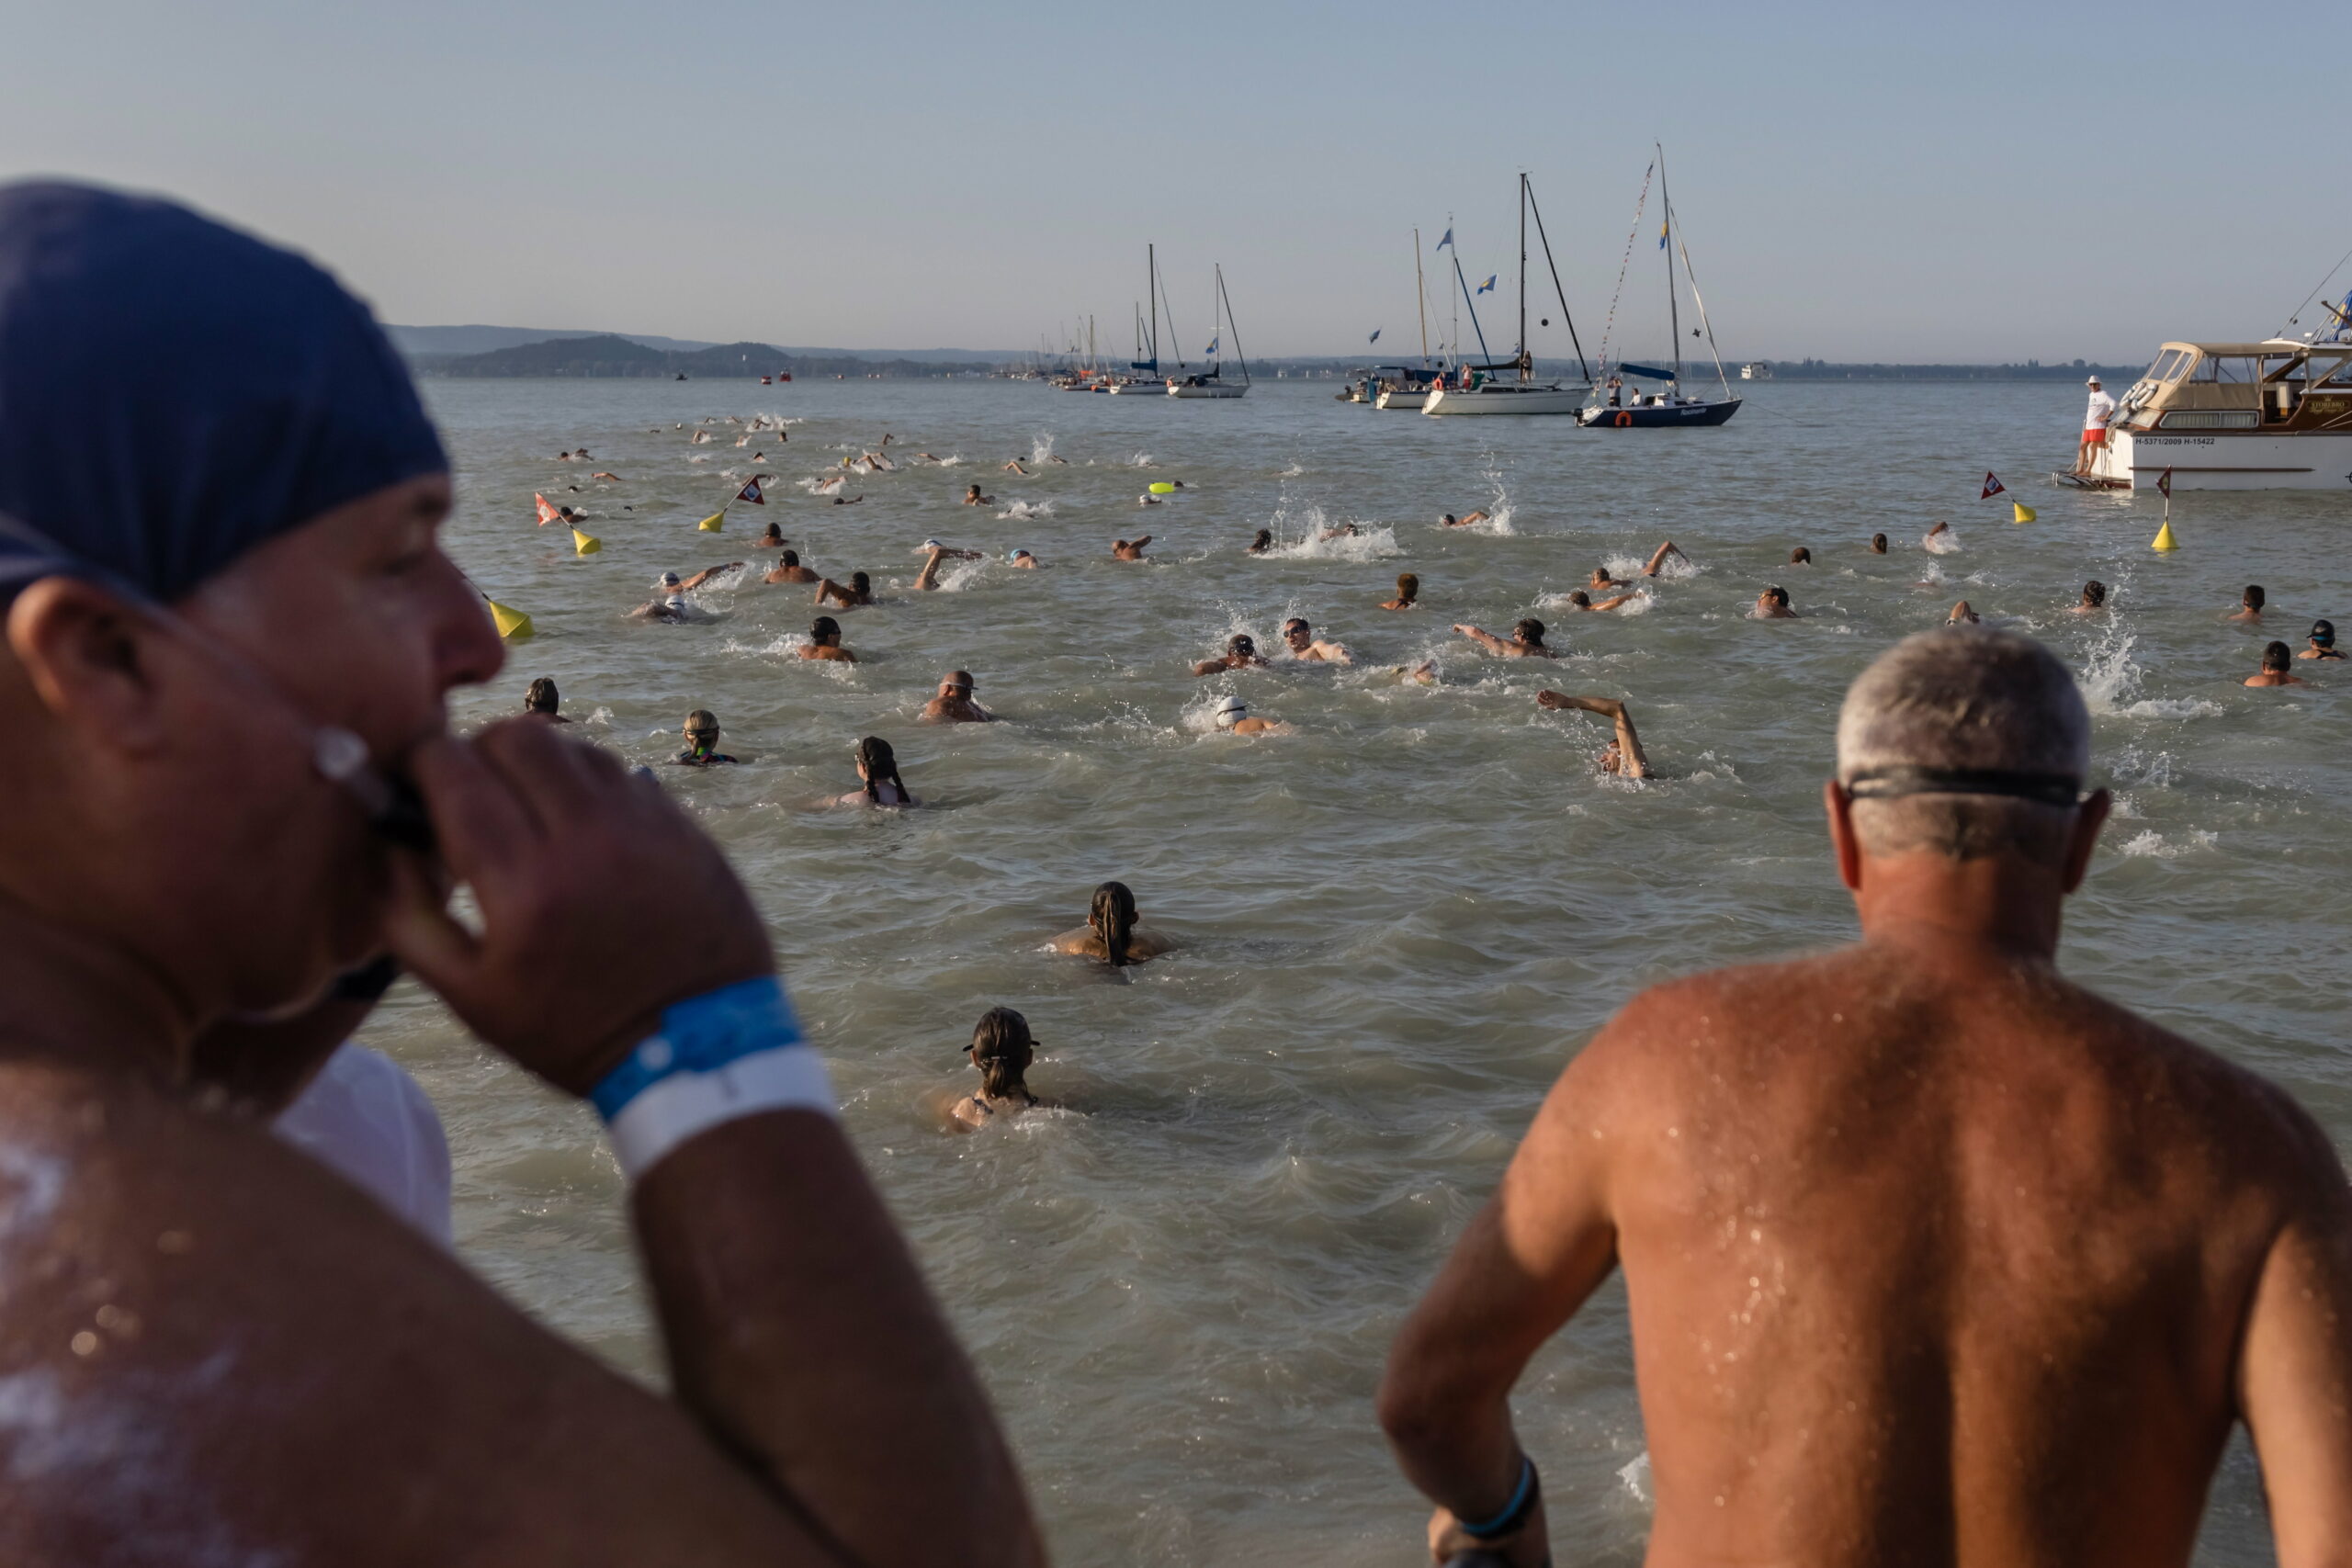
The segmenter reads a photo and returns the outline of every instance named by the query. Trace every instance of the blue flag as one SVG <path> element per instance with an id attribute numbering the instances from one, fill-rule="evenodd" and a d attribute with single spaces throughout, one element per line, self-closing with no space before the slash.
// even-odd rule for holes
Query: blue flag
<path id="1" fill-rule="evenodd" d="M 1213 337 L 1206 348 L 1205 355 L 1214 355 L 1218 353 L 1218 338 Z"/>
<path id="2" fill-rule="evenodd" d="M 1660 238 L 1658 243 L 1658 248 L 1662 249 L 1667 248 L 1668 234 L 1668 223 L 1662 220 Z"/>
<path id="3" fill-rule="evenodd" d="M 1474 292 L 1480 294 L 1492 291 L 1496 285 L 1496 275 L 1490 275 L 1488 278 L 1476 288 Z"/>
<path id="4" fill-rule="evenodd" d="M 1433 249 L 1445 248 L 1453 243 L 1453 238 L 1450 226 L 1444 235 Z"/>
<path id="5" fill-rule="evenodd" d="M 1376 329 L 1370 336 L 1368 343 L 1375 344 L 1381 334 L 1381 331 Z"/>

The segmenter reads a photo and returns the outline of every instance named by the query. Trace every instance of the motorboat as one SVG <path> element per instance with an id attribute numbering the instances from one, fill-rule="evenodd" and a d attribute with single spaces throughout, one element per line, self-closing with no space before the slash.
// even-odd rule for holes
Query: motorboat
<path id="1" fill-rule="evenodd" d="M 2352 295 L 2346 295 L 2331 338 L 2311 341 L 2280 337 L 2252 343 L 2165 343 L 2149 368 L 2120 400 L 2086 475 L 2055 475 L 2061 480 L 2099 489 L 2133 490 L 2153 485 L 2167 472 L 2174 490 L 2316 490 L 2352 492 Z"/>

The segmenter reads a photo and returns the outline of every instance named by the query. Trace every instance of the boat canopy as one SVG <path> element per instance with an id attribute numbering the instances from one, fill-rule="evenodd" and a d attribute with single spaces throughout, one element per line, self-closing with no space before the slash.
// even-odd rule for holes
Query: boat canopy
<path id="1" fill-rule="evenodd" d="M 2156 359 L 2120 401 L 2117 418 L 2127 430 L 2270 430 L 2341 429 L 2352 417 L 2352 344 L 2311 343 L 2293 339 L 2273 339 L 2252 343 L 2165 343 Z"/>
<path id="2" fill-rule="evenodd" d="M 1627 363 L 1622 364 L 1617 367 L 1620 374 L 1671 381 L 1679 380 L 1678 372 Z"/>

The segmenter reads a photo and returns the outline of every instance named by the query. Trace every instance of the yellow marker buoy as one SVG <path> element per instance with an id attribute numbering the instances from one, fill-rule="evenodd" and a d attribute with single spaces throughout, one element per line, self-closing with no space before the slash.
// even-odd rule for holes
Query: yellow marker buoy
<path id="1" fill-rule="evenodd" d="M 2020 502 L 2013 502 L 2013 521 L 2018 524 L 2030 523 L 2037 520 L 2038 514 L 2034 509 Z"/>
<path id="2" fill-rule="evenodd" d="M 2162 525 L 2152 545 L 2153 549 L 2159 552 L 2168 552 L 2176 550 L 2179 547 L 2167 519 Z"/>
<path id="3" fill-rule="evenodd" d="M 575 527 L 571 530 L 577 556 L 583 557 L 600 552 L 602 548 L 601 540 Z"/>
<path id="4" fill-rule="evenodd" d="M 722 531 L 725 513 L 723 508 L 720 513 L 713 514 L 702 520 L 698 525 L 698 530 L 716 533 Z"/>
<path id="5" fill-rule="evenodd" d="M 1171 483 L 1165 481 L 1159 481 L 1149 484 L 1148 489 L 1150 493 L 1160 495 L 1165 495 L 1173 493 L 1176 487 Z"/>
<path id="6" fill-rule="evenodd" d="M 494 625 L 502 638 L 514 639 L 531 637 L 534 628 L 531 617 L 526 614 L 485 597 L 485 602 L 491 612 Z"/>

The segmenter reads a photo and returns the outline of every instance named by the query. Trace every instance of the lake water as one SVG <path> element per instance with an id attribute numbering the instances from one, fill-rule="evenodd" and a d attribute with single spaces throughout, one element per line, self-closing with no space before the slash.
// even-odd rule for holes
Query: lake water
<path id="1" fill-rule="evenodd" d="M 465 721 L 513 710 L 532 676 L 552 675 L 588 735 L 634 761 L 666 758 L 688 708 L 714 709 L 743 766 L 665 779 L 730 853 L 764 908 L 800 1015 L 832 1063 L 849 1128 L 912 1239 L 1009 1427 L 1061 1562 L 1415 1564 L 1426 1507 L 1393 1471 L 1370 1410 L 1388 1337 L 1497 1176 L 1562 1062 L 1636 988 L 1666 975 L 1845 940 L 1853 921 L 1828 858 L 1818 798 L 1842 689 L 1875 652 L 1967 598 L 1989 621 L 2041 635 L 2084 674 L 2119 812 L 2069 924 L 2062 962 L 2076 976 L 2285 1084 L 2348 1144 L 2352 1087 L 2342 1048 L 2347 711 L 2340 665 L 2301 692 L 2245 690 L 2263 641 L 2352 611 L 2351 495 L 2184 495 L 2180 554 L 2152 555 L 2159 502 L 2062 491 L 2082 394 L 2071 385 L 1755 385 L 1739 417 L 1715 432 L 1590 434 L 1559 419 L 1437 420 L 1335 402 L 1335 382 L 1262 382 L 1239 403 L 1078 396 L 1020 383 L 435 382 L 426 387 L 460 473 L 452 552 L 486 590 L 537 620 L 494 687 L 458 698 Z M 472 1044 L 435 1003 L 403 985 L 367 1033 L 418 1073 L 449 1122 L 464 1258 L 527 1311 L 616 1364 L 660 1376 L 611 1162 L 592 1120 Z M 1561 1562 L 1638 1562 L 1648 1507 L 1622 1288 L 1612 1284 L 1529 1371 L 1516 1410 L 1546 1479 Z M 660 574 L 737 559 L 768 519 L 822 572 L 871 571 L 883 604 L 841 615 L 855 667 L 795 660 L 813 612 L 806 587 L 704 590 L 701 625 L 627 622 Z M 931 1102 L 970 1078 L 960 1047 L 992 1004 L 1020 1008 L 1043 1043 L 1031 1086 L 1066 1107 L 972 1137 L 941 1133 Z M 1041 951 L 1115 876 L 1182 951 L 1125 975 Z M 1627 696 L 1661 781 L 1633 786 L 1597 773 L 1602 721 L 1537 711 L 1539 686 Z M 1353 649 L 1358 664 L 1189 676 L 1236 629 L 1272 649 L 1290 613 Z M 1632 568 L 1669 536 L 1696 568 L 1650 585 L 1636 615 L 1579 615 L 1552 607 L 1598 563 Z M 2217 1485 L 2201 1562 L 2267 1556 L 2257 1476 L 2240 1444 Z M 921 811 L 828 811 L 865 734 L 891 739 Z M 849 479 L 863 504 L 835 507 L 796 485 L 888 433 L 891 451 L 961 459 Z M 1552 626 L 1560 662 L 1486 660 L 1446 629 L 1536 615 Z M 963 666 L 1007 724 L 933 728 L 914 722 L 940 673 Z M 583 559 L 533 519 L 532 492 L 586 507 L 604 552 Z M 927 596 L 910 592 L 926 536 L 991 553 Z M 791 439 L 688 446 L 681 422 L 782 415 Z M 1277 739 L 1214 734 L 1206 715 L 1227 690 L 1298 731 Z M 772 502 L 695 532 L 765 449 Z M 2025 527 L 1977 492 L 1988 468 L 2041 513 Z M 2270 591 L 2268 629 L 2222 624 L 2247 581 Z M 1786 585 L 1804 619 L 1747 619 L 1765 584 Z M 1401 570 L 1420 574 L 1424 610 L 1379 612 Z M 2063 614 L 2091 576 L 2112 587 L 2109 616 Z M 1113 562 L 1111 539 L 1149 532 L 1149 564 Z M 1476 506 L 1501 525 L 1442 532 L 1436 516 Z M 1434 656 L 1442 680 L 1421 687 L 1388 672 Z M 1920 537 L 1948 517 L 1960 547 L 1929 555 Z M 1159 479 L 1185 481 L 1169 505 L 1135 503 Z M 1283 542 L 1268 558 L 1241 553 L 1260 526 Z M 1361 537 L 1308 543 L 1344 520 Z M 957 504 L 973 479 L 998 503 Z"/>

